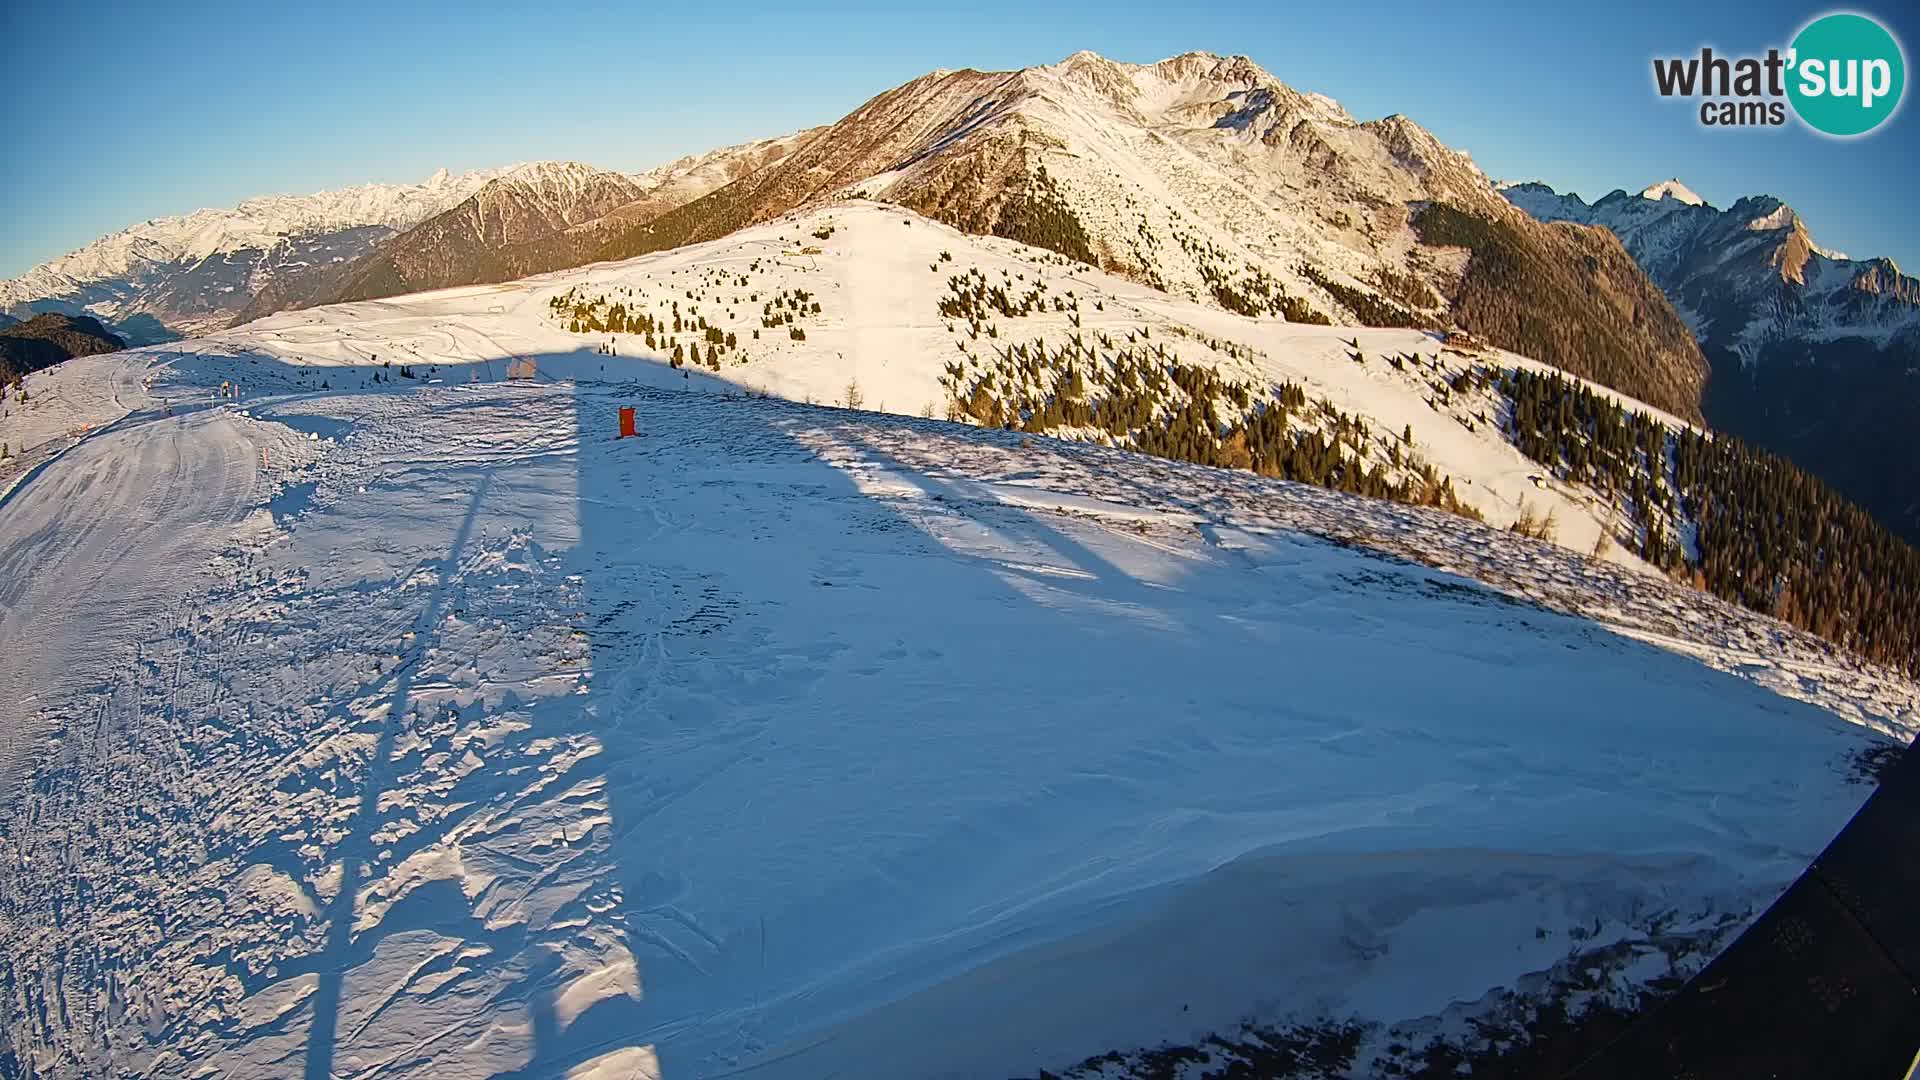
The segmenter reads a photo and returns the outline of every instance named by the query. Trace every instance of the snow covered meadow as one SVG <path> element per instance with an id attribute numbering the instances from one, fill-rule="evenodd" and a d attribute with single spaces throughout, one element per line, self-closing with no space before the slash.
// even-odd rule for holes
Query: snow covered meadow
<path id="1" fill-rule="evenodd" d="M 45 464 L 0 501 L 0 766 L 0 1071 L 25 1075 L 461 1077 L 1016 1076 L 1255 1021 L 1366 1025 L 1360 1076 L 1391 1041 L 1458 1037 L 1492 1002 L 1604 947 L 1620 958 L 1596 993 L 1616 995 L 1696 967 L 1798 874 L 1869 792 L 1860 761 L 1920 727 L 1915 688 L 1797 631 L 1640 572 L 1449 514 L 1059 440 L 767 397 L 768 384 L 795 399 L 857 379 L 906 412 L 934 375 L 896 361 L 909 338 L 948 332 L 917 308 L 828 327 L 789 363 L 694 374 L 594 346 L 537 318 L 561 277 L 294 314 L 203 340 L 76 361 L 32 378 L 35 397 L 97 422 L 83 439 L 4 428 Z M 1326 365 L 1327 386 L 1389 386 L 1392 375 Z M 1506 480 L 1434 437 L 1485 490 Z M 539 378 L 504 381 L 508 358 L 535 357 Z M 618 408 L 636 408 L 640 437 L 614 440 Z"/>

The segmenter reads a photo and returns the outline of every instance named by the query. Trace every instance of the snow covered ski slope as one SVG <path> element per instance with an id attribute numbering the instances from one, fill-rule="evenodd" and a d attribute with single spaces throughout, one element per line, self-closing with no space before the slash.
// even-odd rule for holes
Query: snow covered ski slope
<path id="1" fill-rule="evenodd" d="M 1604 530 L 1614 537 L 1608 559 L 1640 568 L 1625 513 L 1612 496 L 1549 480 L 1501 434 L 1498 401 L 1450 388 L 1450 380 L 1474 365 L 1545 368 L 1528 358 L 1493 350 L 1471 357 L 1443 351 L 1433 334 L 1417 330 L 1311 325 L 1231 314 L 1196 299 L 1169 294 L 1012 241 L 963 233 L 896 207 L 856 200 L 820 207 L 716 240 L 620 263 L 601 264 L 515 282 L 284 313 L 206 339 L 215 350 L 277 357 L 313 371 L 306 387 L 326 381 L 325 366 L 399 365 L 482 364 L 485 377 L 500 377 L 507 356 L 584 353 L 609 346 L 619 355 L 667 359 L 674 348 L 712 350 L 701 324 L 733 338 L 712 369 L 691 361 L 687 368 L 742 388 L 799 401 L 845 403 L 852 388 L 866 408 L 906 415 L 947 416 L 953 394 L 948 371 L 959 368 L 969 382 L 992 374 L 1002 398 L 1038 390 L 1003 355 L 1012 347 L 1059 349 L 1079 341 L 1108 357 L 1124 349 L 1152 349 L 1264 392 L 1281 381 L 1301 387 L 1313 412 L 1325 407 L 1368 422 L 1367 462 L 1396 476 L 1406 464 L 1389 454 L 1404 449 L 1452 479 L 1459 498 L 1499 526 L 1531 513 L 1556 515 L 1561 544 L 1589 553 Z M 943 314 L 956 278 L 971 276 L 1021 305 L 1017 313 Z M 652 348 L 641 333 L 577 329 L 569 312 L 578 303 L 605 315 L 614 304 L 658 320 Z M 601 377 L 602 361 L 553 371 Z M 1096 428 L 1068 434 L 1103 442 L 1108 434 Z M 766 326 L 768 306 L 794 320 Z"/>
<path id="2" fill-rule="evenodd" d="M 488 302 L 472 291 L 317 314 L 298 349 L 333 366 L 290 366 L 253 331 L 73 370 L 136 373 L 129 415 L 67 450 L 1 505 L 4 723 L 22 744 L 0 817 L 0 1066 L 13 1075 L 407 1077 L 1015 1076 L 1258 1020 L 1370 1024 L 1365 1054 L 1462 1031 L 1506 987 L 1527 992 L 1605 947 L 1609 994 L 1697 965 L 1800 871 L 1866 795 L 1857 762 L 1916 728 L 1916 690 L 1792 630 L 1666 583 L 1450 515 L 1068 442 L 745 395 L 727 383 L 439 312 Z M 352 351 L 372 334 L 438 355 L 407 379 Z M 541 379 L 500 382 L 501 359 L 537 352 Z M 612 439 L 619 407 L 637 408 L 640 438 Z"/>
<path id="3" fill-rule="evenodd" d="M 229 545 L 258 500 L 262 454 L 293 440 L 285 433 L 240 425 L 224 412 L 183 408 L 176 416 L 142 395 L 138 382 L 141 354 L 119 354 L 89 367 L 105 384 L 106 393 L 81 396 L 139 404 L 137 411 L 76 439 L 53 439 L 0 489 L 0 512 L 9 524 L 0 551 L 0 635 L 6 642 L 7 663 L 0 665 L 0 791 L 12 791 L 21 766 L 36 753 L 41 720 L 84 699 L 104 714 L 106 698 L 138 654 L 138 645 L 178 616 L 177 604 L 205 587 L 210 558 Z"/>

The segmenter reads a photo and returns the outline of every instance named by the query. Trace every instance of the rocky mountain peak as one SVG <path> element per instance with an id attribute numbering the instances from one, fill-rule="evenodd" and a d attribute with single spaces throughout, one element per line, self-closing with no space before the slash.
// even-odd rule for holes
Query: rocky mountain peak
<path id="1" fill-rule="evenodd" d="M 1778 274 L 1781 280 L 1798 284 L 1805 284 L 1807 262 L 1815 253 L 1815 245 L 1803 220 L 1790 206 L 1770 195 L 1743 197 L 1728 212 L 1729 216 L 1740 222 L 1744 231 L 1755 234 L 1774 234 L 1769 240 L 1767 262 Z"/>
<path id="2" fill-rule="evenodd" d="M 1639 193 L 1642 198 L 1657 202 L 1668 199 L 1672 199 L 1690 205 L 1705 205 L 1705 200 L 1675 177 L 1649 186 Z"/>
<path id="3" fill-rule="evenodd" d="M 1850 287 L 1855 291 L 1878 297 L 1883 296 L 1906 305 L 1920 305 L 1920 281 L 1902 274 L 1894 260 L 1882 257 L 1859 261 L 1857 270 L 1850 281 Z"/>
<path id="4" fill-rule="evenodd" d="M 1503 190 L 1515 205 L 1543 221 L 1578 220 L 1607 227 L 1685 316 L 1713 369 L 1702 407 L 1712 426 L 1784 455 L 1835 485 L 1910 540 L 1920 540 L 1920 507 L 1913 498 L 1920 418 L 1920 281 L 1902 274 L 1890 258 L 1854 259 L 1815 244 L 1808 225 L 1792 207 L 1773 195 L 1746 195 L 1724 210 L 1676 202 L 1677 191 L 1656 200 L 1615 194 L 1590 207 L 1541 185 L 1514 185 Z"/>

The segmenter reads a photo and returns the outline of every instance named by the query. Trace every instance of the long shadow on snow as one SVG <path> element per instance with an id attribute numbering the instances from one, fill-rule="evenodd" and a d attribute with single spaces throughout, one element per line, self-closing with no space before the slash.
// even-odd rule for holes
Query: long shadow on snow
<path id="1" fill-rule="evenodd" d="M 775 1052 L 778 1024 L 805 1008 L 806 980 L 864 944 L 845 927 L 808 941 L 809 927 L 833 922 L 827 913 L 894 895 L 929 935 L 983 930 L 904 883 L 931 867 L 980 857 L 992 833 L 1016 831 L 1022 802 L 1073 797 L 1009 783 L 973 821 L 924 823 L 915 842 L 893 845 L 872 871 L 820 895 L 768 895 L 765 912 L 752 923 L 710 924 L 700 903 L 755 884 L 752 866 L 706 861 L 730 886 L 711 885 L 673 859 L 682 824 L 718 836 L 764 834 L 825 790 L 861 789 L 871 762 L 796 749 L 859 728 L 855 749 L 883 762 L 897 751 L 927 757 L 930 742 L 964 736 L 988 742 L 1012 736 L 980 721 L 967 680 L 991 684 L 1013 653 L 986 633 L 968 656 L 949 656 L 927 645 L 952 646 L 914 592 L 923 584 L 983 606 L 1059 650 L 1064 662 L 1048 676 L 1084 687 L 1084 710 L 1065 709 L 1053 727 L 1095 722 L 1110 635 L 1069 608 L 1035 603 L 1020 585 L 1042 580 L 1016 565 L 947 549 L 919 513 L 928 500 L 892 501 L 863 492 L 848 470 L 822 460 L 822 449 L 883 466 L 898 464 L 842 427 L 846 412 L 679 389 L 670 386 L 578 387 L 580 541 L 572 567 L 582 577 L 595 709 L 628 932 L 642 963 L 642 999 L 607 998 L 543 1042 L 525 1075 L 561 1070 L 621 1045 L 653 1044 L 664 1076 L 704 1076 Z M 954 491 L 948 524 L 982 521 L 1008 545 L 1033 549 L 1086 581 L 1082 593 L 1104 604 L 1118 595 L 1144 609 L 1151 592 L 1036 514 L 1010 506 L 988 516 L 973 494 Z M 746 790 L 729 787 L 728 775 L 784 754 L 806 759 L 789 772 L 775 769 Z M 881 676 L 929 690 L 927 699 L 875 696 L 861 684 Z M 614 441 L 617 407 L 637 407 L 641 438 Z M 1161 649 L 1169 619 L 1128 630 L 1144 648 Z M 914 986 L 959 973 L 958 957 L 911 975 Z M 854 701 L 891 722 L 858 728 L 869 717 L 838 715 Z M 887 806 L 873 799 L 872 816 L 854 826 L 886 831 Z M 1100 749 L 1122 761 L 1157 749 L 1120 746 Z M 796 622 L 812 628 L 812 640 L 782 639 Z M 713 1018 L 730 1016 L 738 1031 L 715 1032 Z M 995 723 L 1024 728 L 1017 709 Z M 1124 798 L 1118 790 L 1100 790 L 1096 802 Z"/>
<path id="2" fill-rule="evenodd" d="M 1033 923 L 1004 910 L 957 909 L 922 885 L 959 865 L 992 877 L 995 851 L 1037 821 L 1124 813 L 1139 777 L 1209 732 L 1209 710 L 1265 711 L 1317 738 L 1352 726 L 1345 715 L 1278 705 L 1273 678 L 1326 686 L 1325 700 L 1379 698 L 1383 683 L 1405 719 L 1376 725 L 1380 739 L 1429 745 L 1437 756 L 1498 757 L 1505 747 L 1445 731 L 1446 708 L 1537 709 L 1515 689 L 1472 687 L 1434 697 L 1420 672 L 1383 671 L 1365 655 L 1334 671 L 1305 671 L 1224 623 L 1198 617 L 1049 520 L 1049 512 L 1005 504 L 980 485 L 905 465 L 869 434 L 876 427 L 906 429 L 930 443 L 1008 442 L 1006 436 L 899 418 L 655 388 L 581 389 L 576 396 L 580 442 L 580 558 L 601 723 L 621 733 L 603 752 L 628 923 L 643 973 L 643 1000 L 607 1000 L 539 1052 L 557 1070 L 619 1043 L 651 1043 L 665 1077 L 709 1076 L 810 1052 L 779 1035 L 804 1014 L 817 977 L 852 963 L 882 1001 L 943 983 L 1003 955 Z M 1393 578 L 1438 621 L 1552 631 L 1512 664 L 1553 663 L 1580 638 L 1613 657 L 1597 663 L 1659 682 L 1706 684 L 1756 705 L 1756 734 L 1807 723 L 1840 732 L 1844 723 L 1652 647 L 1597 632 L 1583 620 L 1488 601 L 1488 590 L 1466 579 L 1357 552 L 1350 561 L 1316 538 L 1308 558 L 1334 558 L 1353 592 Z M 1005 778 L 982 785 L 966 820 L 915 822 L 916 788 L 943 738 L 1002 750 L 985 756 Z M 909 941 L 956 937 L 978 945 L 905 972 L 876 968 L 860 913 L 885 912 Z M 779 854 L 831 856 L 811 813 L 829 814 L 840 844 L 873 862 L 827 885 L 769 867 Z M 1209 696 L 1130 704 L 1112 693 L 1114 670 L 1136 682 L 1208 685 Z M 919 496 L 876 493 L 854 481 L 862 462 L 907 479 Z M 637 407 L 642 437 L 612 442 L 617 405 Z M 954 529 L 991 532 L 1000 546 L 981 553 L 956 550 Z M 812 895 L 762 893 L 756 918 L 742 918 L 739 897 L 775 883 Z M 1368 618 L 1331 631 L 1394 638 L 1394 621 Z M 1631 754 L 1568 777 L 1579 784 L 1606 784 Z M 763 836 L 773 830 L 782 843 L 741 842 L 730 856 L 688 846 Z M 1043 574 L 995 553 L 1033 550 L 1053 567 Z M 1265 582 L 1226 571 L 1214 581 L 1258 594 Z M 937 597 L 963 598 L 1000 618 L 942 607 Z M 1041 883 L 1014 878 L 1006 886 L 1030 900 Z M 1190 802 L 1202 812 L 1231 812 L 1197 791 Z M 1065 903 L 1044 917 L 1070 921 L 1086 908 Z M 1226 737 L 1210 748 L 1227 761 L 1237 750 Z M 1020 708 L 1030 694 L 1046 701 L 1045 713 Z M 810 640 L 781 639 L 797 620 Z M 736 908 L 708 916 L 710 901 Z"/>
<path id="3" fill-rule="evenodd" d="M 994 865 L 993 850 L 1031 826 L 1036 805 L 1063 821 L 1123 811 L 1175 744 L 1210 738 L 1209 709 L 1273 716 L 1272 738 L 1322 737 L 1352 726 L 1349 717 L 1276 703 L 1274 678 L 1355 690 L 1416 678 L 1366 664 L 1322 672 L 1291 670 L 1286 651 L 1165 605 L 1164 618 L 1139 619 L 1159 594 L 1034 511 L 1001 505 L 969 481 L 930 480 L 866 436 L 879 425 L 959 446 L 1005 438 L 944 425 L 712 394 L 717 385 L 653 370 L 642 383 L 573 385 L 577 535 L 566 563 L 579 577 L 591 675 L 586 694 L 538 705 L 528 740 L 578 735 L 598 747 L 568 778 L 604 784 L 610 819 L 596 839 L 621 886 L 619 908 L 591 915 L 624 934 L 639 963 L 639 996 L 607 994 L 562 1024 L 551 960 L 581 909 L 556 911 L 552 925 L 502 933 L 436 908 L 459 901 L 442 889 L 356 941 L 351 930 L 357 898 L 368 881 L 395 728 L 412 695 L 411 671 L 398 677 L 345 855 L 346 883 L 332 901 L 305 1059 L 308 1078 L 336 1075 L 344 976 L 395 931 L 429 923 L 514 954 L 532 1047 L 519 1076 L 551 1075 L 621 1047 L 652 1046 L 662 1076 L 683 1080 L 777 1057 L 821 979 L 870 942 L 834 912 L 891 911 L 907 936 L 1005 932 L 1018 917 L 948 906 L 924 884 L 961 865 L 1016 892 L 1035 884 Z M 963 821 L 914 821 L 916 764 L 944 739 L 994 748 L 976 793 L 984 799 Z M 1663 680 L 1706 682 L 1787 724 L 1832 719 L 1645 645 L 1604 636 L 1604 651 L 1634 654 L 1631 668 Z M 1001 559 L 951 550 L 952 530 L 984 527 L 1016 546 L 1035 542 L 1074 575 L 1034 575 Z M 872 862 L 814 895 L 793 890 L 806 875 L 777 865 L 781 848 L 831 855 L 826 834 Z M 418 651 L 427 648 L 488 486 L 513 479 L 480 471 L 464 519 L 419 622 Z M 873 495 L 820 455 L 822 446 L 902 472 L 937 500 Z M 885 998 L 940 983 L 993 952 L 945 956 L 905 975 L 863 968 Z M 1113 694 L 1116 669 L 1141 682 L 1208 684 L 1208 696 L 1139 703 Z M 1433 743 L 1435 753 L 1489 753 L 1484 745 L 1448 742 L 1428 711 L 1411 710 L 1396 734 Z M 638 407 L 642 437 L 614 441 L 616 408 Z M 1478 585 L 1429 570 L 1365 560 L 1384 574 Z M 1459 620 L 1496 618 L 1470 597 L 1438 596 Z M 1525 708 L 1516 693 L 1473 688 L 1479 708 Z M 541 357 L 544 372 L 604 366 L 605 357 Z M 1221 576 L 1262 604 L 1265 580 Z M 969 604 L 949 611 L 926 607 L 920 589 Z M 1392 636 L 1392 623 L 1361 623 L 1346 630 Z M 1310 588 L 1275 603 L 1324 603 Z M 1542 613 L 1541 622 L 1584 629 L 1580 621 Z M 1044 716 L 1019 707 L 1027 697 L 1048 702 Z M 1237 747 L 1224 741 L 1210 751 L 1229 763 Z M 440 841 L 440 828 L 400 850 Z M 343 387 L 356 371 L 332 369 Z"/>
<path id="4" fill-rule="evenodd" d="M 417 665 L 426 646 L 422 636 L 431 635 L 439 623 L 450 580 L 457 570 L 492 479 L 488 473 L 476 485 L 460 527 L 416 627 L 416 646 L 399 670 L 369 766 L 367 778 L 345 846 L 338 852 L 344 878 L 326 912 L 327 946 L 314 1001 L 305 1068 L 306 1080 L 328 1080 L 333 1074 L 333 1059 L 347 952 L 352 936 L 356 904 L 373 855 L 372 835 L 379 820 L 379 808 L 398 726 L 405 721 Z"/>

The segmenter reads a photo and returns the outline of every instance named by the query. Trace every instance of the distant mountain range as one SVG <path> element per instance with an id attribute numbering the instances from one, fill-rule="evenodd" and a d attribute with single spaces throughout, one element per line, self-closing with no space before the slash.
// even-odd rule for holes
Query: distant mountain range
<path id="1" fill-rule="evenodd" d="M 1542 221 L 1599 225 L 1612 232 L 1682 314 L 1713 366 L 1701 403 L 1710 425 L 1777 452 L 1824 477 L 1909 540 L 1920 544 L 1920 283 L 1886 258 L 1854 259 L 1819 246 L 1797 212 L 1773 196 L 1746 196 L 1724 210 L 1714 208 L 1675 180 L 1632 194 L 1618 189 L 1593 204 L 1534 182 L 1504 187 L 1508 199 Z"/>
<path id="2" fill-rule="evenodd" d="M 0 309 L 19 318 L 46 311 L 95 315 L 137 344 L 225 326 L 260 290 L 281 277 L 358 258 L 395 233 L 465 199 L 500 172 L 490 171 L 451 176 L 443 170 L 421 184 L 375 184 L 306 196 L 272 196 L 248 200 L 235 208 L 202 210 L 186 216 L 153 219 L 111 235 L 0 284 Z"/>
<path id="3" fill-rule="evenodd" d="M 516 167 L 488 181 L 470 196 L 345 263 L 315 266 L 310 272 L 283 277 L 263 288 L 232 320 L 237 325 L 276 311 L 329 303 L 372 299 L 453 286 L 499 282 L 583 264 L 610 238 L 635 220 L 648 220 L 778 159 L 813 133 L 752 142 L 681 159 L 645 173 L 628 175 L 574 162 L 545 162 Z"/>
<path id="4" fill-rule="evenodd" d="M 212 209 L 137 224 L 0 284 L 0 311 L 15 319 L 46 311 L 93 315 L 136 344 L 210 331 L 287 308 L 492 281 L 579 264 L 633 215 L 644 217 L 701 195 L 778 156 L 807 133 L 699 154 L 634 176 L 571 162 L 542 162 L 454 175 L 442 170 L 420 184 L 374 184 L 305 196 L 272 196 L 249 200 L 232 209 Z"/>

